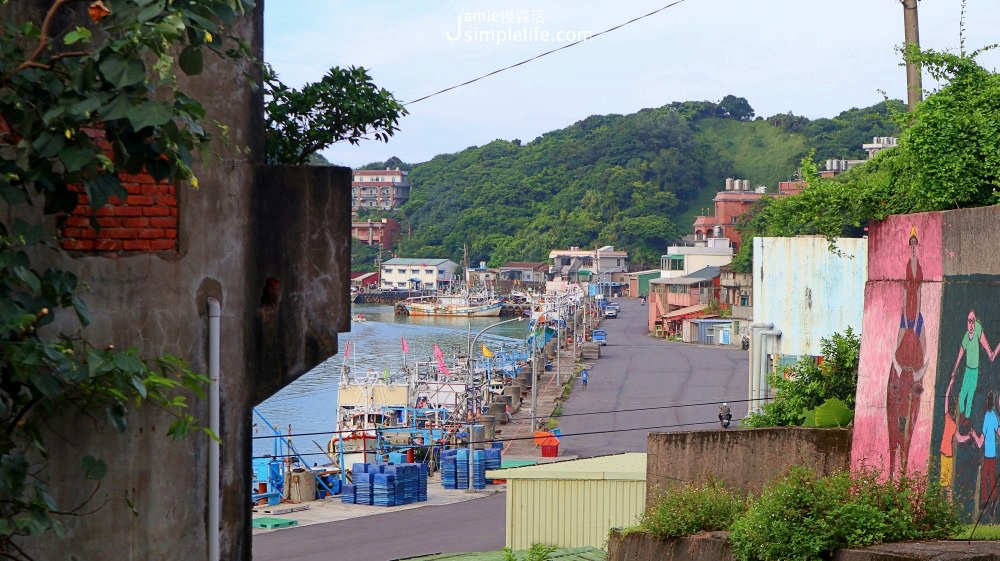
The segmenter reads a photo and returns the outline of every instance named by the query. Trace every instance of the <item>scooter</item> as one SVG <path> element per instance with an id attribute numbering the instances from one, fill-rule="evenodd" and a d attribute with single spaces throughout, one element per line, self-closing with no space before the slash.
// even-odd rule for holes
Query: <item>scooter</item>
<path id="1" fill-rule="evenodd" d="M 748 350 L 750 346 L 750 341 L 749 339 L 745 334 L 742 338 L 742 345 L 741 343 L 742 350 Z"/>
<path id="2" fill-rule="evenodd" d="M 727 428 L 730 426 L 732 417 L 731 410 L 727 403 L 723 403 L 720 409 L 718 416 L 720 423 L 723 428 Z"/>
<path id="3" fill-rule="evenodd" d="M 642 306 L 644 306 L 646 301 L 644 297 L 639 299 Z"/>

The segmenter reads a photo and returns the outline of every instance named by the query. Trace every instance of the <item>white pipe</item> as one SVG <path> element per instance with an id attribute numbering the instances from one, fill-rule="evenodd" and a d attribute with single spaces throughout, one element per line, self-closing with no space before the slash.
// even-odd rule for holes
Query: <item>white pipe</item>
<path id="1" fill-rule="evenodd" d="M 220 431 L 220 341 L 221 307 L 218 300 L 210 297 L 207 301 L 208 306 L 209 332 L 208 366 L 210 383 L 209 388 L 209 427 L 214 435 L 219 435 Z M 209 561 L 220 561 L 221 521 L 220 451 L 219 442 L 213 438 L 209 441 L 208 492 L 209 511 L 208 518 Z"/>
<path id="2" fill-rule="evenodd" d="M 759 376 L 761 369 L 762 345 L 763 337 L 758 338 L 758 330 L 773 328 L 773 323 L 767 322 L 752 323 L 749 327 L 751 343 L 750 354 L 750 366 L 748 376 L 749 401 L 748 408 L 748 412 L 755 412 L 759 410 L 760 402 L 760 389 Z"/>
<path id="3" fill-rule="evenodd" d="M 782 332 L 779 330 L 762 330 L 758 332 L 761 344 L 761 352 L 759 356 L 760 370 L 760 376 L 758 384 L 758 407 L 762 407 L 762 403 L 770 395 L 770 388 L 767 379 L 768 372 L 766 359 L 767 353 L 765 347 L 765 337 L 769 336 L 775 339 L 781 336 Z"/>

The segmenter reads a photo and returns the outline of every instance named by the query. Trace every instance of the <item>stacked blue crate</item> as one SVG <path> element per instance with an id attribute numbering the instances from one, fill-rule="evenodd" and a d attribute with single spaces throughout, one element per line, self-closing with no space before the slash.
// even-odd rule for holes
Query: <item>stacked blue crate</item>
<path id="1" fill-rule="evenodd" d="M 344 503 L 352 504 L 356 502 L 355 486 L 352 484 L 347 484 L 343 486 L 341 494 L 341 502 Z"/>
<path id="2" fill-rule="evenodd" d="M 389 473 L 375 473 L 372 479 L 372 504 L 376 506 L 395 506 L 400 503 L 397 502 L 396 483 L 396 475 Z"/>
<path id="3" fill-rule="evenodd" d="M 417 491 L 417 501 L 422 502 L 427 501 L 428 496 L 427 493 L 427 489 L 429 469 L 428 464 L 422 463 L 417 464 L 418 468 Z"/>
<path id="4" fill-rule="evenodd" d="M 442 486 L 446 489 L 456 489 L 456 456 L 457 450 L 443 450 L 441 454 L 441 478 Z"/>
<path id="5" fill-rule="evenodd" d="M 455 458 L 456 467 L 455 474 L 455 489 L 469 489 L 469 482 L 470 478 L 469 467 L 469 449 L 458 449 Z"/>
<path id="6" fill-rule="evenodd" d="M 485 454 L 485 450 L 475 450 L 474 452 L 473 469 L 474 471 L 472 479 L 474 490 L 480 490 L 485 489 L 486 483 L 485 473 L 486 469 Z"/>
<path id="7" fill-rule="evenodd" d="M 500 469 L 502 466 L 502 462 L 501 457 L 502 449 L 496 448 L 489 448 L 485 450 L 485 470 L 491 470 Z M 492 484 L 493 480 L 487 478 L 486 483 L 488 484 Z"/>
<path id="8" fill-rule="evenodd" d="M 401 475 L 397 475 L 403 480 L 403 500 L 402 504 L 410 504 L 417 502 L 419 469 L 418 464 L 412 463 L 408 463 L 400 466 L 398 473 L 401 472 Z"/>
<path id="9" fill-rule="evenodd" d="M 354 482 L 356 497 L 355 504 L 365 504 L 369 505 L 373 504 L 372 483 L 375 473 L 362 472 L 364 473 L 354 473 Z"/>

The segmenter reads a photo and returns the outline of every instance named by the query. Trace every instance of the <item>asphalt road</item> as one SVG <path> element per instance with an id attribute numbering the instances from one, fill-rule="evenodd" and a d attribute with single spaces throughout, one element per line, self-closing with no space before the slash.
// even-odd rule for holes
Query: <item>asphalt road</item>
<path id="1" fill-rule="evenodd" d="M 601 357 L 590 373 L 588 387 L 584 390 L 578 381 L 571 398 L 563 408 L 560 426 L 563 435 L 559 454 L 587 457 L 623 452 L 646 452 L 646 433 L 721 429 L 717 416 L 720 403 L 729 402 L 734 419 L 744 418 L 747 408 L 749 354 L 739 348 L 697 345 L 669 342 L 648 336 L 646 325 L 647 308 L 636 300 L 620 299 L 622 309 L 617 319 L 605 319 L 602 325 L 608 332 L 608 344 L 602 348 Z"/>
<path id="2" fill-rule="evenodd" d="M 667 342 L 646 335 L 646 308 L 636 300 L 619 299 L 622 309 L 618 319 L 605 320 L 603 325 L 609 332 L 609 344 L 602 349 L 602 356 L 592 369 L 586 391 L 578 384 L 564 408 L 560 426 L 563 435 L 559 455 L 593 456 L 624 452 L 645 452 L 647 432 L 721 430 L 717 418 L 719 402 L 730 401 L 734 420 L 746 414 L 748 355 L 746 351 Z M 335 522 L 293 528 L 256 535 L 253 540 L 254 561 L 326 561 L 330 559 L 350 559 L 354 561 L 387 561 L 429 554 L 501 550 L 505 542 L 505 496 L 501 494 L 447 505 L 430 506 Z"/>

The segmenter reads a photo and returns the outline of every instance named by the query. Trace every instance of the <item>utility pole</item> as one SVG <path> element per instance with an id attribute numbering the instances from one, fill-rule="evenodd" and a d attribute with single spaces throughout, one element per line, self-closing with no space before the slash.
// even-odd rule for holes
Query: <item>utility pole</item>
<path id="1" fill-rule="evenodd" d="M 913 47 L 919 50 L 918 0 L 901 0 L 904 12 L 904 40 L 906 49 Z M 907 60 L 906 65 L 908 111 L 913 112 L 916 106 L 922 99 L 922 90 L 921 69 L 919 64 L 913 61 Z"/>

